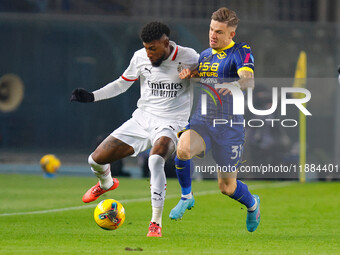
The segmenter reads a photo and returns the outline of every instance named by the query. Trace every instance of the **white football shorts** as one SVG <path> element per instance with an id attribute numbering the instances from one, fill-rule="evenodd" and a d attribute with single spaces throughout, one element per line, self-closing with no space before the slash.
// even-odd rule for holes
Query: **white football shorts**
<path id="1" fill-rule="evenodd" d="M 173 120 L 163 118 L 159 118 L 159 117 L 146 112 L 139 109 L 136 109 L 132 115 L 132 117 L 111 133 L 112 136 L 120 140 L 134 148 L 134 153 L 131 157 L 136 157 L 139 153 L 148 149 L 152 147 L 159 137 L 165 136 L 171 138 L 176 146 L 177 144 L 177 133 L 183 129 L 188 123 L 183 121 Z"/>

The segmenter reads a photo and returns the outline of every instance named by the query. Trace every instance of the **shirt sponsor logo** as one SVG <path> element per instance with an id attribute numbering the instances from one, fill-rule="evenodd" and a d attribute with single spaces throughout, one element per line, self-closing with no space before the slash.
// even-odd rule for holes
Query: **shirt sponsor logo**
<path id="1" fill-rule="evenodd" d="M 155 82 L 147 81 L 148 86 L 151 90 L 151 92 L 153 96 L 162 97 L 168 97 L 172 98 L 177 96 L 177 92 L 183 88 L 183 84 L 181 83 L 175 83 L 159 82 Z"/>

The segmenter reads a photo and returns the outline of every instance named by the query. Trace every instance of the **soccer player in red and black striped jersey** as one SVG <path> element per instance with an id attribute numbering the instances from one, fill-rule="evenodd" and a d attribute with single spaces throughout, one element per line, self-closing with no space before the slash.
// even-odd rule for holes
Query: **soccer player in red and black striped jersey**
<path id="1" fill-rule="evenodd" d="M 176 167 L 176 171 L 182 190 L 182 198 L 169 215 L 171 219 L 178 219 L 182 217 L 186 209 L 191 209 L 195 201 L 191 189 L 190 162 L 193 157 L 203 155 L 208 151 L 212 150 L 212 155 L 217 164 L 225 169 L 237 169 L 241 163 L 245 132 L 243 125 L 219 125 L 213 126 L 213 119 L 223 119 L 239 123 L 243 123 L 243 115 L 233 115 L 233 97 L 228 89 L 223 88 L 218 90 L 217 96 L 221 103 L 216 105 L 215 100 L 207 100 L 206 114 L 202 114 L 200 103 L 190 120 L 190 124 L 181 133 L 177 148 Z M 200 77 L 201 84 L 208 83 L 207 87 L 213 87 L 217 84 L 225 83 L 236 86 L 242 90 L 254 87 L 254 60 L 250 46 L 244 43 L 235 43 L 233 40 L 239 20 L 235 12 L 226 8 L 221 8 L 213 13 L 210 25 L 209 38 L 210 47 L 200 54 L 198 70 L 193 71 L 186 69 L 181 72 L 180 77 L 184 79 L 195 77 Z M 249 232 L 255 231 L 260 221 L 260 200 L 258 196 L 250 193 L 246 184 L 236 179 L 237 170 L 230 173 L 218 173 L 218 184 L 222 193 L 245 205 L 248 210 L 246 224 Z"/>

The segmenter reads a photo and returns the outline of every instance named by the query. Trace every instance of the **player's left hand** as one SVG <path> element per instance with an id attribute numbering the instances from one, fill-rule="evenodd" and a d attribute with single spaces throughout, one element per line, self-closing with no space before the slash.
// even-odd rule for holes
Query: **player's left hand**
<path id="1" fill-rule="evenodd" d="M 232 93 L 229 89 L 225 88 L 219 88 L 221 89 L 217 89 L 217 92 L 222 95 L 224 96 L 228 94 L 232 95 Z"/>
<path id="2" fill-rule="evenodd" d="M 228 94 L 232 95 L 232 92 L 227 88 L 221 88 L 217 90 L 219 94 L 222 94 L 224 96 Z M 230 85 L 234 86 L 236 87 L 240 89 L 241 89 L 241 86 L 239 82 L 238 81 L 234 81 L 232 82 L 227 84 Z"/>

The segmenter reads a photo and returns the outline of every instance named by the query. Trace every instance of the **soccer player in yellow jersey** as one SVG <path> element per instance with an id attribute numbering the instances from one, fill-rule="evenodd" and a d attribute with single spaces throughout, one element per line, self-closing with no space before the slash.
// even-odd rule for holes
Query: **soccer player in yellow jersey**
<path id="1" fill-rule="evenodd" d="M 239 123 L 243 123 L 243 115 L 233 115 L 233 97 L 228 89 L 224 88 L 218 90 L 218 94 L 213 88 L 216 84 L 226 83 L 237 87 L 242 90 L 254 87 L 254 60 L 250 46 L 244 43 L 235 43 L 233 40 L 239 20 L 235 12 L 226 8 L 220 8 L 212 14 L 209 35 L 210 48 L 203 51 L 200 55 L 198 69 L 192 72 L 188 69 L 182 70 L 180 77 L 184 79 L 195 77 L 200 77 L 201 83 L 215 92 L 218 100 L 207 101 L 206 114 L 202 114 L 200 102 L 190 121 L 190 123 L 180 135 L 177 149 L 176 166 L 176 171 L 182 190 L 182 198 L 169 215 L 171 219 L 178 219 L 182 217 L 186 209 L 191 209 L 195 201 L 191 189 L 190 162 L 193 157 L 201 155 L 211 150 L 214 159 L 218 165 L 236 170 L 230 173 L 218 173 L 218 184 L 222 193 L 246 206 L 248 210 L 246 224 L 249 232 L 255 231 L 260 221 L 260 200 L 258 196 L 250 193 L 246 184 L 236 179 L 237 169 L 240 165 L 243 149 L 245 129 L 243 125 L 219 125 L 213 126 L 213 118 L 224 119 Z M 216 106 L 215 101 L 221 101 Z"/>

